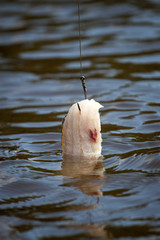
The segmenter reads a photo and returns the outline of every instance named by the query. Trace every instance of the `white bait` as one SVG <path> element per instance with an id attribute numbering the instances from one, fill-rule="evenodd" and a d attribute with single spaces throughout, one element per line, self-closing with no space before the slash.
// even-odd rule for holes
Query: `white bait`
<path id="1" fill-rule="evenodd" d="M 103 106 L 94 100 L 92 99 L 90 100 L 86 99 L 72 105 L 63 123 L 62 130 L 62 146 L 63 154 L 93 158 L 97 158 L 101 156 L 101 152 L 102 148 L 101 143 L 102 143 L 101 132 L 101 127 L 99 109 L 103 107 Z"/>

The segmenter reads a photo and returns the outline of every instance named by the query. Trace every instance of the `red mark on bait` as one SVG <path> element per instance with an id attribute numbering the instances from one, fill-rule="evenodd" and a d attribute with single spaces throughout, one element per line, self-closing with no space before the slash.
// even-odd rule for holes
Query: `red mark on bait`
<path id="1" fill-rule="evenodd" d="M 97 132 L 96 128 L 93 130 L 89 129 L 89 135 L 91 140 L 96 143 L 97 137 Z"/>

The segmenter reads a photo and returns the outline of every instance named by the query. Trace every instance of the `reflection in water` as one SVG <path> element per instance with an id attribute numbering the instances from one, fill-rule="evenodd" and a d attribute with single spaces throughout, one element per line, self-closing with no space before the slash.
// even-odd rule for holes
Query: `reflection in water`
<path id="1" fill-rule="evenodd" d="M 104 228 L 106 227 L 102 225 L 90 224 L 86 225 L 82 224 L 84 225 L 71 225 L 68 227 L 74 227 L 72 228 L 78 229 L 85 230 L 86 234 L 90 237 L 94 238 L 107 239 L 111 239 L 113 236 L 111 232 Z"/>
<path id="2" fill-rule="evenodd" d="M 63 156 L 62 171 L 63 176 L 74 178 L 73 182 L 73 178 L 69 183 L 67 178 L 67 183 L 64 185 L 73 186 L 79 189 L 84 193 L 88 195 L 102 196 L 102 193 L 100 189 L 102 187 L 103 183 L 104 175 L 103 176 L 104 171 L 104 167 L 103 163 L 102 158 L 96 159 L 91 159 L 79 157 L 65 156 L 67 155 Z"/>

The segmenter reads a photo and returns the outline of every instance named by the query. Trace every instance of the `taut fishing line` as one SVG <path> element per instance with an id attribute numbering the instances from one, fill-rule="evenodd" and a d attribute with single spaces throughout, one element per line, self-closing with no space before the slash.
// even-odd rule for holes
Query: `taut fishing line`
<path id="1" fill-rule="evenodd" d="M 78 0 L 78 25 L 79 39 L 79 43 L 80 59 L 80 71 L 81 75 L 80 79 L 82 82 L 82 84 L 84 92 L 85 99 L 87 99 L 87 88 L 85 82 L 85 76 L 83 74 L 82 58 L 82 46 L 81 41 L 82 43 L 81 38 L 81 25 L 80 10 L 80 1 Z"/>

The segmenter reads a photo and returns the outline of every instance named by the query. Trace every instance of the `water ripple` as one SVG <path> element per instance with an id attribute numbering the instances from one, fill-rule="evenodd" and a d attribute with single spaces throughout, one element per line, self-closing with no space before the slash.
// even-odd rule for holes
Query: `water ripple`
<path id="1" fill-rule="evenodd" d="M 160 76 L 159 65 L 160 59 L 159 26 L 160 6 L 158 0 L 132 1 L 81 1 L 81 21 L 83 66 L 88 92 L 88 97 L 99 101 L 104 107 L 101 111 L 103 146 L 102 158 L 90 162 L 83 159 L 67 159 L 62 156 L 61 143 L 61 122 L 71 105 L 75 102 L 83 99 L 83 93 L 79 79 L 79 55 L 77 13 L 77 4 L 73 1 L 67 2 L 63 0 L 51 2 L 47 1 L 13 1 L 8 0 L 0 2 L 0 145 L 0 239 L 54 239 L 58 238 L 91 239 L 158 239 L 159 235 L 160 217 L 159 211 L 160 203 L 159 187 L 160 159 Z"/>

